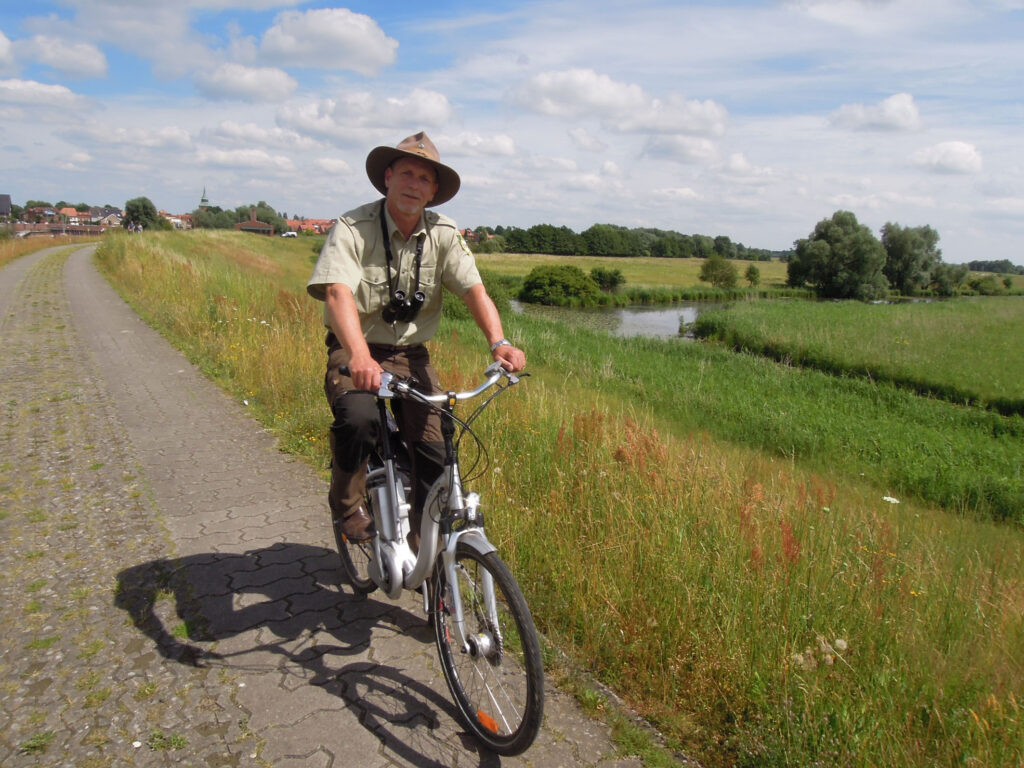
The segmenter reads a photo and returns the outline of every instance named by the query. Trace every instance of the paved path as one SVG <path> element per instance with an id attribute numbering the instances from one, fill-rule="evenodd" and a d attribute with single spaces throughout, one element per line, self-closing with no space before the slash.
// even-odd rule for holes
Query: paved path
<path id="1" fill-rule="evenodd" d="M 370 768 L 393 766 L 640 766 L 637 760 L 617 758 L 605 726 L 583 716 L 569 698 L 549 686 L 545 726 L 535 746 L 520 758 L 500 758 L 482 751 L 458 724 L 416 599 L 358 598 L 342 585 L 325 512 L 323 483 L 310 468 L 279 453 L 271 436 L 136 316 L 95 272 L 89 247 L 38 252 L 0 270 L 0 766 L 355 766 Z"/>

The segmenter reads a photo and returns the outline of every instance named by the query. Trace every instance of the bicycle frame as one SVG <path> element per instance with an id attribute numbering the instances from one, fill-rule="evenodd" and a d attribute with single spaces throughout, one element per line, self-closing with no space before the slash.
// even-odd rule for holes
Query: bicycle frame
<path id="1" fill-rule="evenodd" d="M 379 451 L 371 458 L 366 487 L 367 508 L 373 514 L 378 534 L 365 542 L 349 540 L 333 518 L 335 535 L 350 584 L 357 593 L 368 594 L 379 588 L 394 599 L 405 589 L 422 590 L 425 612 L 430 620 L 442 670 L 461 721 L 480 742 L 499 755 L 519 755 L 533 744 L 543 719 L 544 674 L 540 643 L 530 611 L 517 581 L 486 536 L 479 494 L 465 490 L 459 462 L 459 446 L 467 434 L 477 439 L 470 426 L 494 398 L 520 379 L 496 363 L 486 369 L 486 382 L 471 392 L 431 395 L 414 390 L 409 381 L 384 373 L 376 397 L 380 429 Z M 410 545 L 410 510 L 402 445 L 391 420 L 386 401 L 394 397 L 410 398 L 440 410 L 445 469 L 427 492 L 420 524 L 420 546 L 415 556 Z M 478 396 L 504 378 L 508 379 L 467 416 L 458 419 L 454 413 L 457 402 Z"/>
<path id="2" fill-rule="evenodd" d="M 480 498 L 477 493 L 464 491 L 454 439 L 455 429 L 452 414 L 457 402 L 475 397 L 493 385 L 504 375 L 514 384 L 519 380 L 496 363 L 487 369 L 488 377 L 484 384 L 469 392 L 425 395 L 386 372 L 382 373 L 381 386 L 376 394 L 381 426 L 381 453 L 383 466 L 367 472 L 367 486 L 377 493 L 377 530 L 369 572 L 371 579 L 392 599 L 396 599 L 403 589 L 422 590 L 425 611 L 429 611 L 425 584 L 439 555 L 452 591 L 452 622 L 456 632 L 458 645 L 468 653 L 470 643 L 465 631 L 465 620 L 456 569 L 455 551 L 460 540 L 483 555 L 497 550 L 487 539 L 479 509 Z M 397 454 L 387 423 L 386 402 L 398 394 L 439 406 L 442 413 L 442 431 L 445 447 L 445 470 L 431 487 L 423 506 L 418 554 L 414 555 L 408 543 L 410 506 L 396 466 Z M 486 611 L 497 625 L 497 612 L 493 582 L 485 577 L 483 598 Z M 428 510 L 442 510 L 441 514 L 434 516 Z M 453 524 L 458 521 L 464 523 L 453 531 Z"/>

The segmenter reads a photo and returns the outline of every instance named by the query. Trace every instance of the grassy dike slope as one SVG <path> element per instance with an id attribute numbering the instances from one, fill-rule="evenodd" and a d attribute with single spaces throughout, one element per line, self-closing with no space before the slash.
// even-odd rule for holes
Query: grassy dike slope
<path id="1" fill-rule="evenodd" d="M 1020 526 L 989 521 L 993 496 L 1019 494 L 1021 437 L 986 431 L 976 419 L 1001 417 L 922 399 L 889 387 L 793 369 L 748 356 L 681 342 L 627 341 L 511 316 L 505 330 L 527 350 L 533 375 L 481 421 L 492 462 L 476 485 L 484 495 L 490 531 L 520 579 L 547 639 L 591 669 L 666 733 L 674 745 L 708 765 L 1018 765 L 1024 758 L 1024 676 L 1019 651 L 1024 645 L 1024 538 Z M 322 399 L 322 340 L 318 306 L 302 290 L 312 261 L 309 244 L 222 233 L 149 233 L 107 239 L 99 256 L 101 267 L 141 313 L 227 389 L 245 399 L 287 448 L 324 467 L 328 414 Z M 442 379 L 455 389 L 474 380 L 488 359 L 477 331 L 468 321 L 448 320 L 433 347 Z M 938 495 L 927 490 L 948 474 L 960 477 Z M 951 514 L 923 500 L 947 494 Z"/>

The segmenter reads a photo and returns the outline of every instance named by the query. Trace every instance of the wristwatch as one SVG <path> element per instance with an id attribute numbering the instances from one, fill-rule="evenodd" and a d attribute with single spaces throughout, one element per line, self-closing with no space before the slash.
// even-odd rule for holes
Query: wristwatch
<path id="1" fill-rule="evenodd" d="M 491 345 L 490 350 L 493 355 L 496 349 L 500 347 L 505 345 L 512 346 L 511 342 L 504 338 L 497 341 Z"/>

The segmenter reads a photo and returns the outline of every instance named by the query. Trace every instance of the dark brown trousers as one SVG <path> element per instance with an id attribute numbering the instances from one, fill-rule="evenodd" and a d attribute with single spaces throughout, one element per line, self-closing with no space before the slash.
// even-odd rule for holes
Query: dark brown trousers
<path id="1" fill-rule="evenodd" d="M 340 373 L 339 367 L 348 363 L 349 355 L 332 334 L 327 335 L 328 361 L 325 379 L 325 393 L 334 416 L 330 432 L 332 463 L 329 503 L 333 519 L 344 519 L 363 504 L 367 460 L 379 443 L 379 416 L 375 397 L 369 393 L 354 390 L 351 378 Z M 440 418 L 436 411 L 416 402 L 395 398 L 390 402 L 401 436 L 409 447 L 412 462 L 414 526 L 417 525 L 427 491 L 443 470 L 444 452 Z M 403 377 L 412 376 L 418 381 L 417 388 L 434 392 L 443 391 L 424 345 L 401 347 L 370 344 L 370 353 L 384 370 Z"/>

